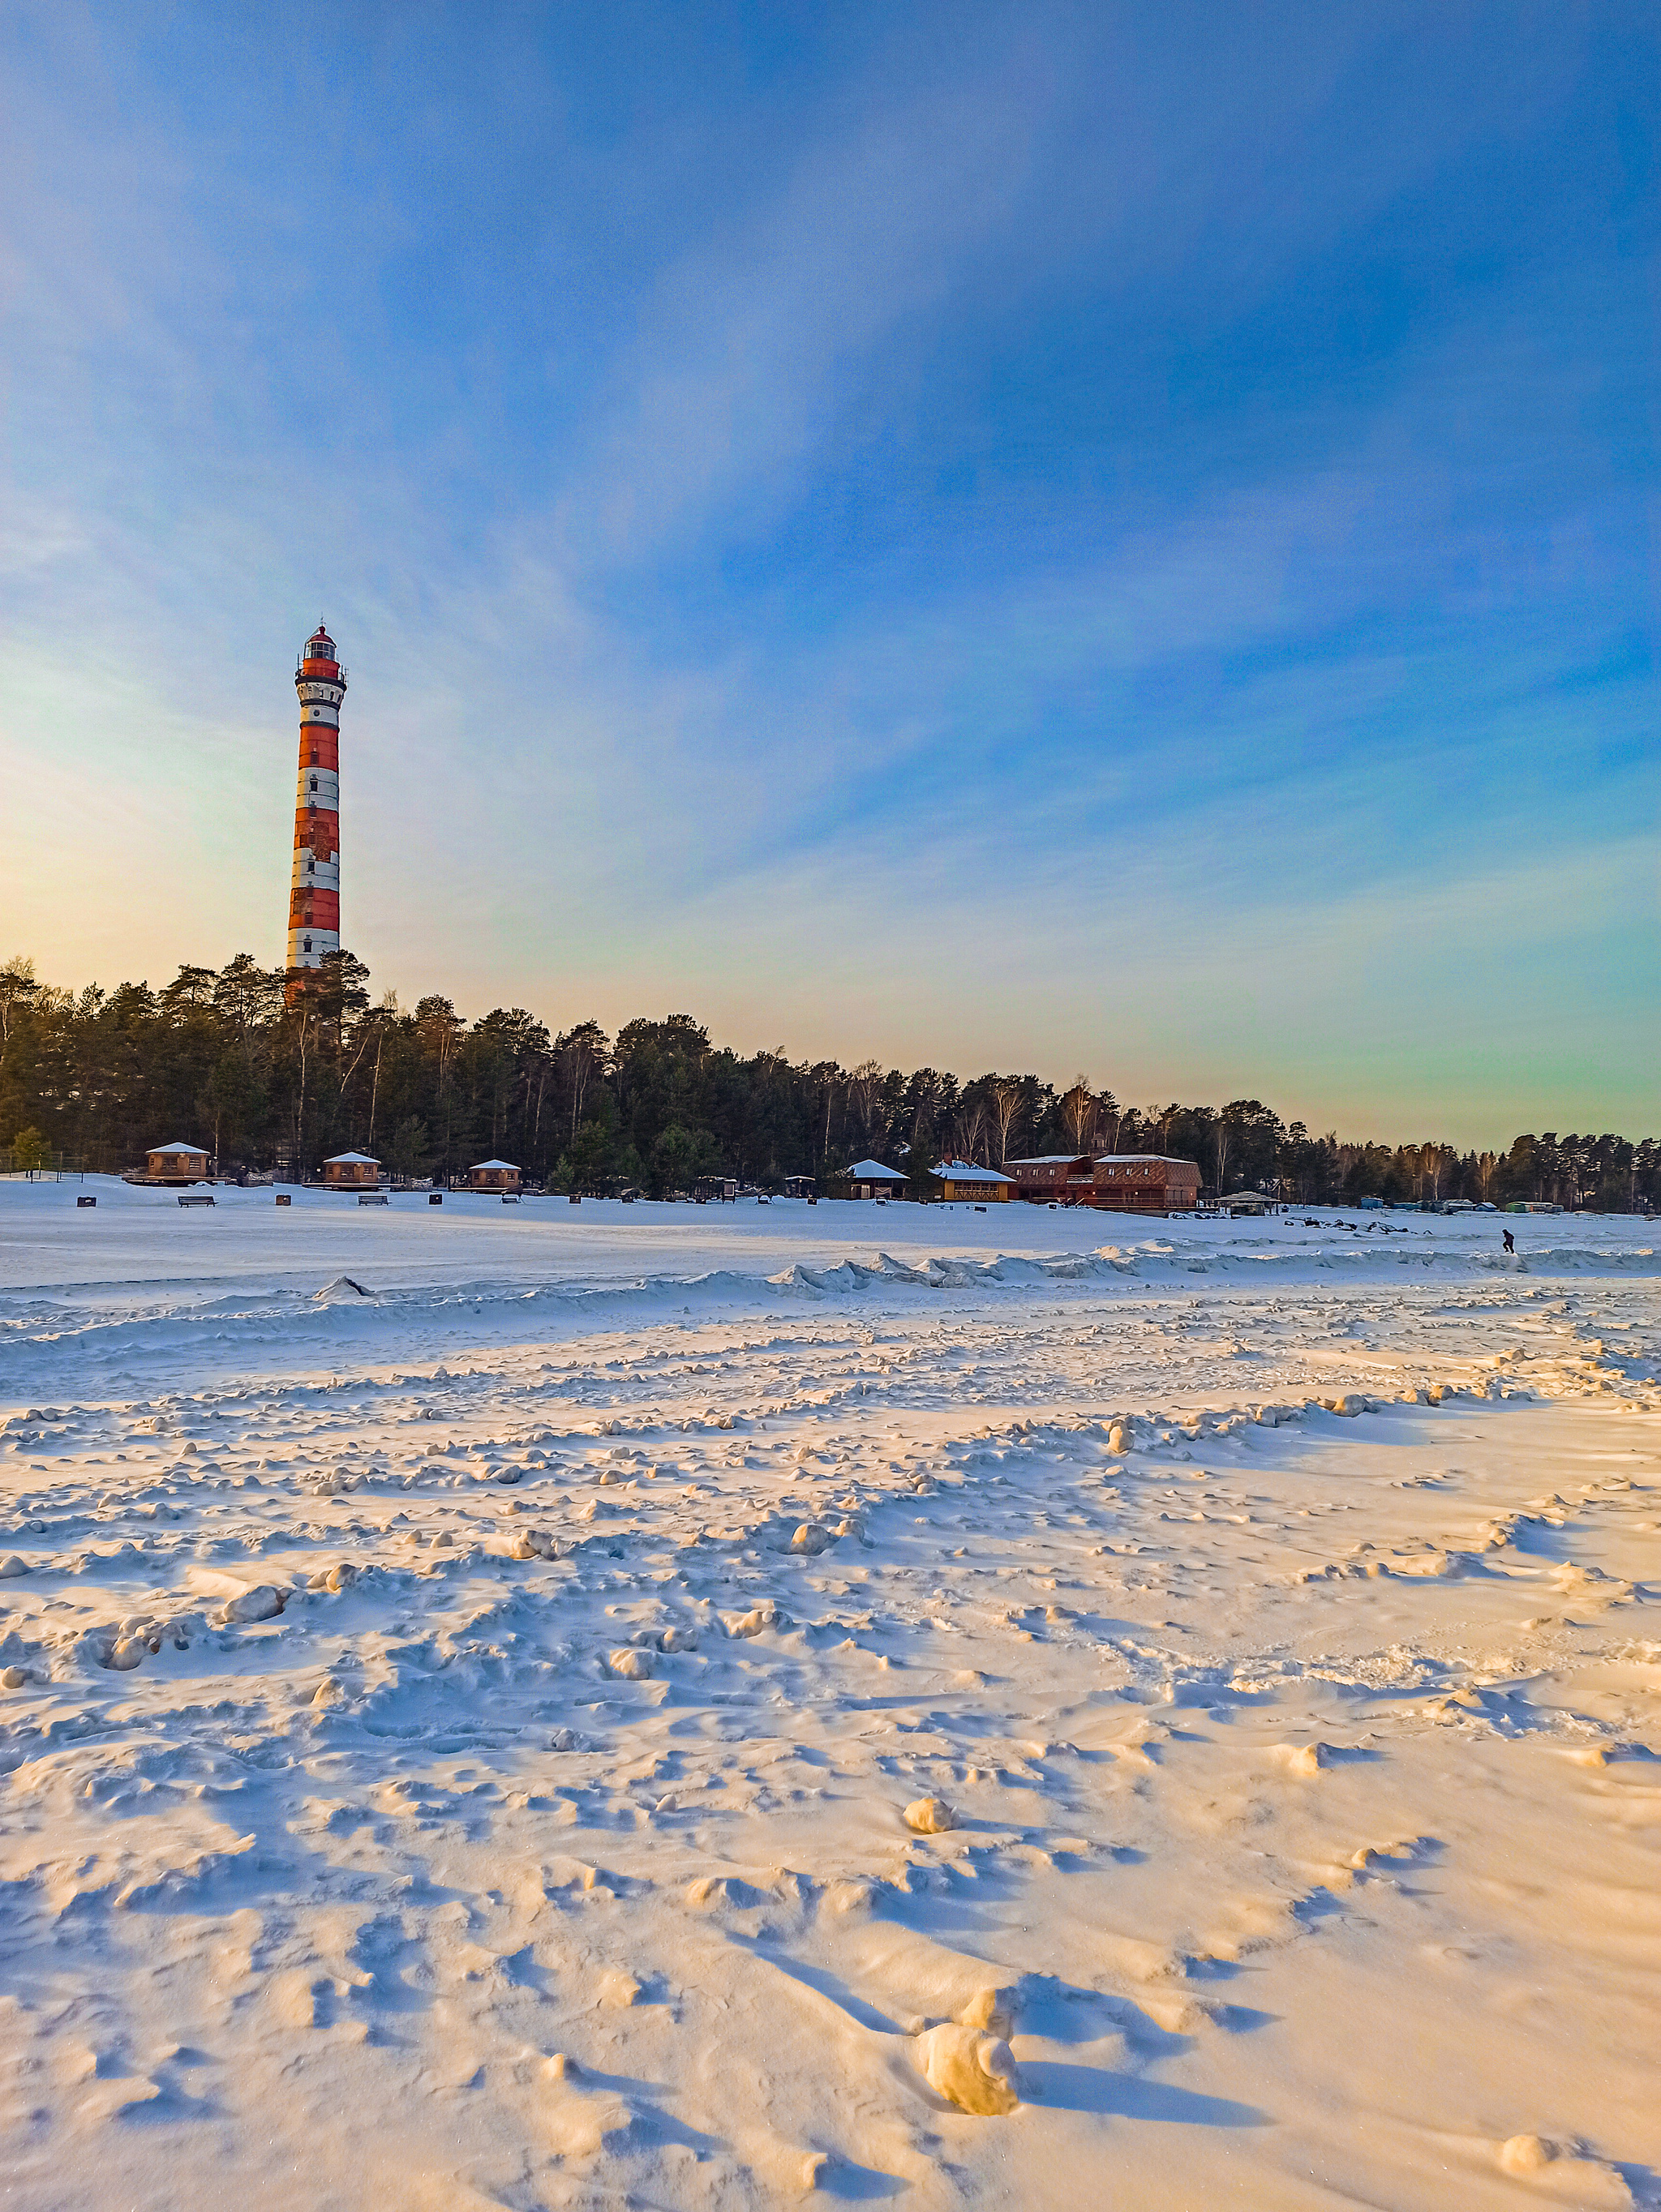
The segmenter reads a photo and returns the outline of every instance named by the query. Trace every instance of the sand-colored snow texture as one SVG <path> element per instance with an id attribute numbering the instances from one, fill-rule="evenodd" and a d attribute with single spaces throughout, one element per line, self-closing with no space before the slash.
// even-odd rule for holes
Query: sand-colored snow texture
<path id="1" fill-rule="evenodd" d="M 212 1210 L 107 1182 L 0 1186 L 0 2104 L 5 2204 L 17 2210 L 772 2206 L 811 2196 L 921 2208 L 1661 2206 L 1661 1237 L 1640 1222 L 1526 1218 L 1508 1257 L 1491 1216 L 1159 1223 L 1030 1209 L 392 1203 L 222 1190 Z"/>

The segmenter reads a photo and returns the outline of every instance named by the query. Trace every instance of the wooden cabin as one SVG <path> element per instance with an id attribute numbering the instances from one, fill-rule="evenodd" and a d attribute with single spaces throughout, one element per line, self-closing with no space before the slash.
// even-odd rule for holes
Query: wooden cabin
<path id="1" fill-rule="evenodd" d="M 148 1150 L 143 1181 L 154 1183 L 168 1184 L 189 1183 L 208 1178 L 210 1157 L 204 1149 L 183 1142 L 175 1142 Z"/>
<path id="2" fill-rule="evenodd" d="M 378 1188 L 380 1180 L 378 1159 L 354 1152 L 349 1152 L 326 1160 L 323 1169 L 323 1182 L 326 1187 L 356 1189 Z"/>
<path id="3" fill-rule="evenodd" d="M 521 1188 L 521 1171 L 519 1167 L 499 1159 L 493 1158 L 473 1165 L 467 1170 L 462 1187 L 467 1189 L 517 1195 Z"/>

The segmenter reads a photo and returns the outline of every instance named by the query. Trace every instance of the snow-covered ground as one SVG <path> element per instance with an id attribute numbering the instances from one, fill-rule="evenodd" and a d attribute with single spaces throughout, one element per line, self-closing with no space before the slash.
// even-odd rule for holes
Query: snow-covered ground
<path id="1" fill-rule="evenodd" d="M 717 1207 L 353 1200 L 220 1190 L 213 1210 L 95 1181 L 0 1189 L 0 2106 L 5 2204 L 20 2208 L 771 2206 L 804 2194 L 934 2207 L 1661 2205 L 1661 1231 L 1634 1220 L 1346 1214 L 1184 1224 L 1013 1208 Z M 908 1827 L 905 1808 L 932 1799 L 954 1825 Z"/>

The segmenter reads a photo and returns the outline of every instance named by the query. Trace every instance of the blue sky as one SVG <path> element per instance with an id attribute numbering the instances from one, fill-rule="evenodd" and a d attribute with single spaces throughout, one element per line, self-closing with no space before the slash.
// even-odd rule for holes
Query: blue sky
<path id="1" fill-rule="evenodd" d="M 1135 1100 L 1259 1095 L 1320 1128 L 1489 1141 L 1525 1127 L 1654 1128 L 1658 1100 L 1658 18 L 1647 7 L 13 7 L 0 30 L 1 759 L 10 817 L 0 940 L 70 983 L 283 949 L 297 643 L 324 613 L 352 672 L 343 723 L 344 935 L 385 987 L 533 1008 L 552 1024 L 690 1008 L 739 1047 L 1092 1079 Z"/>

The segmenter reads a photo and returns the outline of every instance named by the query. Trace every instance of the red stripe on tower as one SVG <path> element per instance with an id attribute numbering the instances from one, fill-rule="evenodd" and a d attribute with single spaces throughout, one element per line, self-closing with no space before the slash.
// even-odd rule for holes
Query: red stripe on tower
<path id="1" fill-rule="evenodd" d="M 319 968 L 326 954 L 339 951 L 338 716 L 348 677 L 326 629 L 320 624 L 298 655 L 295 682 L 301 706 L 299 763 L 288 939 L 289 970 Z"/>

